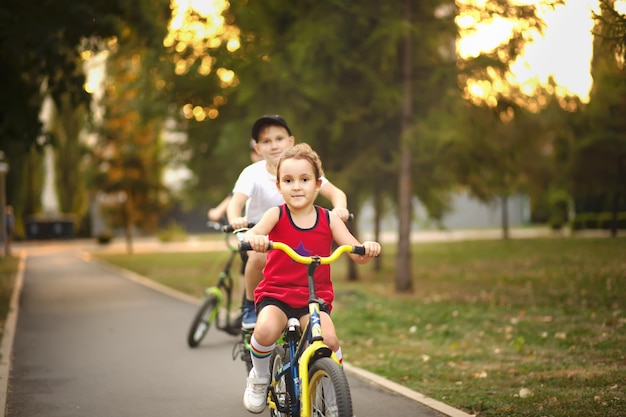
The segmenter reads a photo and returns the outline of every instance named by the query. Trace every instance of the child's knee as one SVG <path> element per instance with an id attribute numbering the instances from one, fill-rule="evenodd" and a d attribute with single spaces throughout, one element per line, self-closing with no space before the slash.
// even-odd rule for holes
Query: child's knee
<path id="1" fill-rule="evenodd" d="M 340 346 L 338 338 L 334 335 L 329 335 L 331 336 L 324 336 L 324 343 L 334 352 L 338 350 Z"/>
<path id="2" fill-rule="evenodd" d="M 272 331 L 267 326 L 259 325 L 257 324 L 254 331 L 254 336 L 258 343 L 265 346 L 269 346 L 273 344 L 278 339 L 274 335 Z"/>

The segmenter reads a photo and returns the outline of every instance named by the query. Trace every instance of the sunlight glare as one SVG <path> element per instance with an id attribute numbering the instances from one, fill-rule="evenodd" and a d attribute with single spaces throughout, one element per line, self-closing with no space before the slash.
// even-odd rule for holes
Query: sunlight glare
<path id="1" fill-rule="evenodd" d="M 550 76 L 561 88 L 558 94 L 576 95 L 584 102 L 588 102 L 590 89 L 593 81 L 590 73 L 593 50 L 593 40 L 591 32 L 593 28 L 592 7 L 597 4 L 597 0 L 568 0 L 564 6 L 556 6 L 555 10 L 547 10 L 539 13 L 546 23 L 546 27 L 543 35 L 539 35 L 536 41 L 527 45 L 523 56 L 511 65 L 511 69 L 516 76 L 518 85 L 535 84 L 546 85 Z"/>
<path id="2" fill-rule="evenodd" d="M 506 77 L 508 83 L 515 85 L 526 95 L 533 96 L 538 86 L 547 88 L 550 76 L 558 86 L 557 94 L 578 96 L 583 102 L 588 102 L 589 94 L 593 81 L 590 73 L 593 50 L 593 38 L 591 33 L 593 26 L 592 10 L 598 10 L 598 0 L 565 0 L 565 5 L 558 5 L 553 9 L 541 4 L 541 0 L 517 0 L 517 4 L 535 4 L 538 8 L 538 15 L 547 23 L 542 35 L 535 31 L 524 30 L 524 35 L 528 40 L 522 55 L 510 65 L 511 74 Z M 488 21 L 478 21 L 479 17 L 466 14 L 457 18 L 457 24 L 462 35 L 457 44 L 459 56 L 463 58 L 475 57 L 482 53 L 487 53 L 510 38 L 516 23 L 502 19 L 495 19 Z M 473 4 L 484 7 L 486 0 L 456 0 L 460 4 Z M 477 90 L 481 90 L 484 98 L 490 94 L 482 85 Z M 474 94 L 476 89 L 470 89 L 468 94 Z M 476 31 L 469 31 L 470 27 L 476 27 Z"/>
<path id="3" fill-rule="evenodd" d="M 225 42 L 229 51 L 233 52 L 239 48 L 239 31 L 236 27 L 227 25 L 222 14 L 229 5 L 227 0 L 172 0 L 172 17 L 168 29 L 168 33 L 163 42 L 164 46 L 168 48 L 173 47 L 178 54 L 182 54 L 188 51 L 194 56 L 198 58 L 208 54 L 210 49 L 215 49 L 219 47 Z"/>

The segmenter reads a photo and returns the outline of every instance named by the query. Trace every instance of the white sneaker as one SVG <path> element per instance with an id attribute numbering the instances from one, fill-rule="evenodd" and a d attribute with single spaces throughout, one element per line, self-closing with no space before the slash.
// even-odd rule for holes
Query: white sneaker
<path id="1" fill-rule="evenodd" d="M 257 414 L 262 413 L 266 407 L 267 399 L 267 387 L 269 383 L 269 377 L 257 377 L 252 368 L 247 379 L 247 384 L 243 399 L 244 406 L 249 412 Z"/>

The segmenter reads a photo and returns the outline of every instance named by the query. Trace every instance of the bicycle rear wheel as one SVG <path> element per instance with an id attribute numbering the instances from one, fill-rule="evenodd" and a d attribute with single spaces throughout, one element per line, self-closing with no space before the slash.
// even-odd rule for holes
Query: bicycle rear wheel
<path id="1" fill-rule="evenodd" d="M 353 417 L 353 413 L 350 390 L 347 379 L 340 365 L 330 358 L 327 357 L 316 360 L 311 367 L 309 374 L 309 399 L 311 406 L 310 415 L 314 417 Z"/>
<path id="2" fill-rule="evenodd" d="M 218 300 L 216 296 L 210 293 L 205 299 L 200 308 L 197 312 L 193 320 L 189 330 L 187 340 L 189 347 L 194 347 L 198 346 L 208 332 L 213 321 L 217 316 L 217 310 Z"/>

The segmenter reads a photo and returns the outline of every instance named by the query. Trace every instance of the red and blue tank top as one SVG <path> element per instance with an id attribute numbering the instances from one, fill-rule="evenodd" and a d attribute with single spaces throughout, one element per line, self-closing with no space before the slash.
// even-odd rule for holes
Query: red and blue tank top
<path id="1" fill-rule="evenodd" d="M 294 308 L 302 308 L 307 306 L 309 297 L 307 275 L 308 266 L 294 261 L 286 254 L 279 250 L 268 251 L 266 265 L 263 271 L 264 277 L 255 290 L 255 303 L 266 297 L 274 298 L 283 302 Z M 278 221 L 268 236 L 271 241 L 283 242 L 291 247 L 298 253 L 303 256 L 317 255 L 322 256 L 329 256 L 331 252 L 333 239 L 330 224 L 330 212 L 326 209 L 315 205 L 317 219 L 313 227 L 306 229 L 300 228 L 293 223 L 289 209 L 285 204 L 279 206 L 280 212 Z M 315 288 L 317 297 L 323 300 L 332 308 L 334 294 L 330 274 L 330 265 L 321 265 L 316 269 L 315 278 Z"/>

